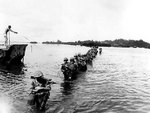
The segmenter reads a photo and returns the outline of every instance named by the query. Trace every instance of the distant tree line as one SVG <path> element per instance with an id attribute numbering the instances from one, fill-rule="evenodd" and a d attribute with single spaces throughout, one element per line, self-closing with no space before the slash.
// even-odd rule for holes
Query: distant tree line
<path id="1" fill-rule="evenodd" d="M 110 40 L 106 40 L 102 42 L 104 43 L 111 44 L 112 47 L 138 47 L 143 48 L 141 47 L 146 48 L 150 48 L 150 44 L 142 40 L 129 40 L 121 39 L 117 39 L 112 41 Z"/>
<path id="2" fill-rule="evenodd" d="M 85 46 L 90 46 L 88 47 L 95 46 L 99 46 L 110 47 L 111 45 L 112 44 L 103 43 L 99 41 L 87 40 L 85 41 L 79 41 L 75 43 L 78 43 L 78 45 Z"/>
<path id="3" fill-rule="evenodd" d="M 29 42 L 32 44 L 37 44 L 39 42 L 33 41 Z"/>
<path id="4" fill-rule="evenodd" d="M 150 48 L 150 44 L 142 40 L 129 40 L 122 39 L 118 39 L 111 41 L 112 40 L 98 41 L 89 40 L 83 41 L 67 42 L 63 42 L 59 40 L 55 41 L 57 42 L 51 41 L 41 42 L 44 44 L 61 44 L 74 45 L 89 46 L 87 47 L 96 46 L 111 47 L 138 47 L 142 48 L 140 47 L 146 48 Z"/>
<path id="5" fill-rule="evenodd" d="M 88 46 L 90 47 L 93 46 L 104 46 L 109 47 L 112 45 L 105 43 L 101 43 L 100 41 L 96 41 L 90 40 L 82 41 L 68 42 L 63 42 L 59 40 L 55 41 L 57 42 L 51 41 L 42 42 L 42 44 L 61 44 L 74 45 Z"/>

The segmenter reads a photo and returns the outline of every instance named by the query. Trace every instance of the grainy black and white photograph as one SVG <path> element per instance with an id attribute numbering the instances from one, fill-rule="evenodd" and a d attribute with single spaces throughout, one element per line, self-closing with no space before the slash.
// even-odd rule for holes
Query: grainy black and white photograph
<path id="1" fill-rule="evenodd" d="M 150 113 L 150 30 L 150 0 L 0 0 L 0 113 Z"/>

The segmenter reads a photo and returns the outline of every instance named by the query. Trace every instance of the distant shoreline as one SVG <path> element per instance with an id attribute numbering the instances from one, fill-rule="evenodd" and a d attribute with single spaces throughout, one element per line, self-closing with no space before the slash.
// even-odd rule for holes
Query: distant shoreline
<path id="1" fill-rule="evenodd" d="M 116 47 L 131 48 L 129 47 L 136 48 L 145 48 L 150 49 L 150 43 L 148 43 L 142 40 L 129 40 L 121 39 L 118 39 L 111 41 L 112 40 L 98 41 L 89 40 L 83 41 L 67 42 L 63 42 L 59 40 L 55 42 L 53 41 L 46 41 L 41 43 L 44 44 L 58 44 L 73 45 L 77 45 L 90 47 L 94 46 L 103 47 Z"/>

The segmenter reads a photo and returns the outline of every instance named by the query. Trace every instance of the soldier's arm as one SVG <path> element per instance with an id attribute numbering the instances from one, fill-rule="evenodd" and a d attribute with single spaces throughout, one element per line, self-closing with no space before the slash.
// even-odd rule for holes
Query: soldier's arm
<path id="1" fill-rule="evenodd" d="M 17 34 L 19 32 L 16 32 L 11 29 L 10 30 L 10 31 Z"/>

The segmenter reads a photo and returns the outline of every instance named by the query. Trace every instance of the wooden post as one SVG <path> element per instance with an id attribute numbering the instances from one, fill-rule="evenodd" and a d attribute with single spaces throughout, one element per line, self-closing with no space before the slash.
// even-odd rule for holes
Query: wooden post
<path id="1" fill-rule="evenodd" d="M 24 63 L 24 58 L 23 56 L 22 62 Z"/>

